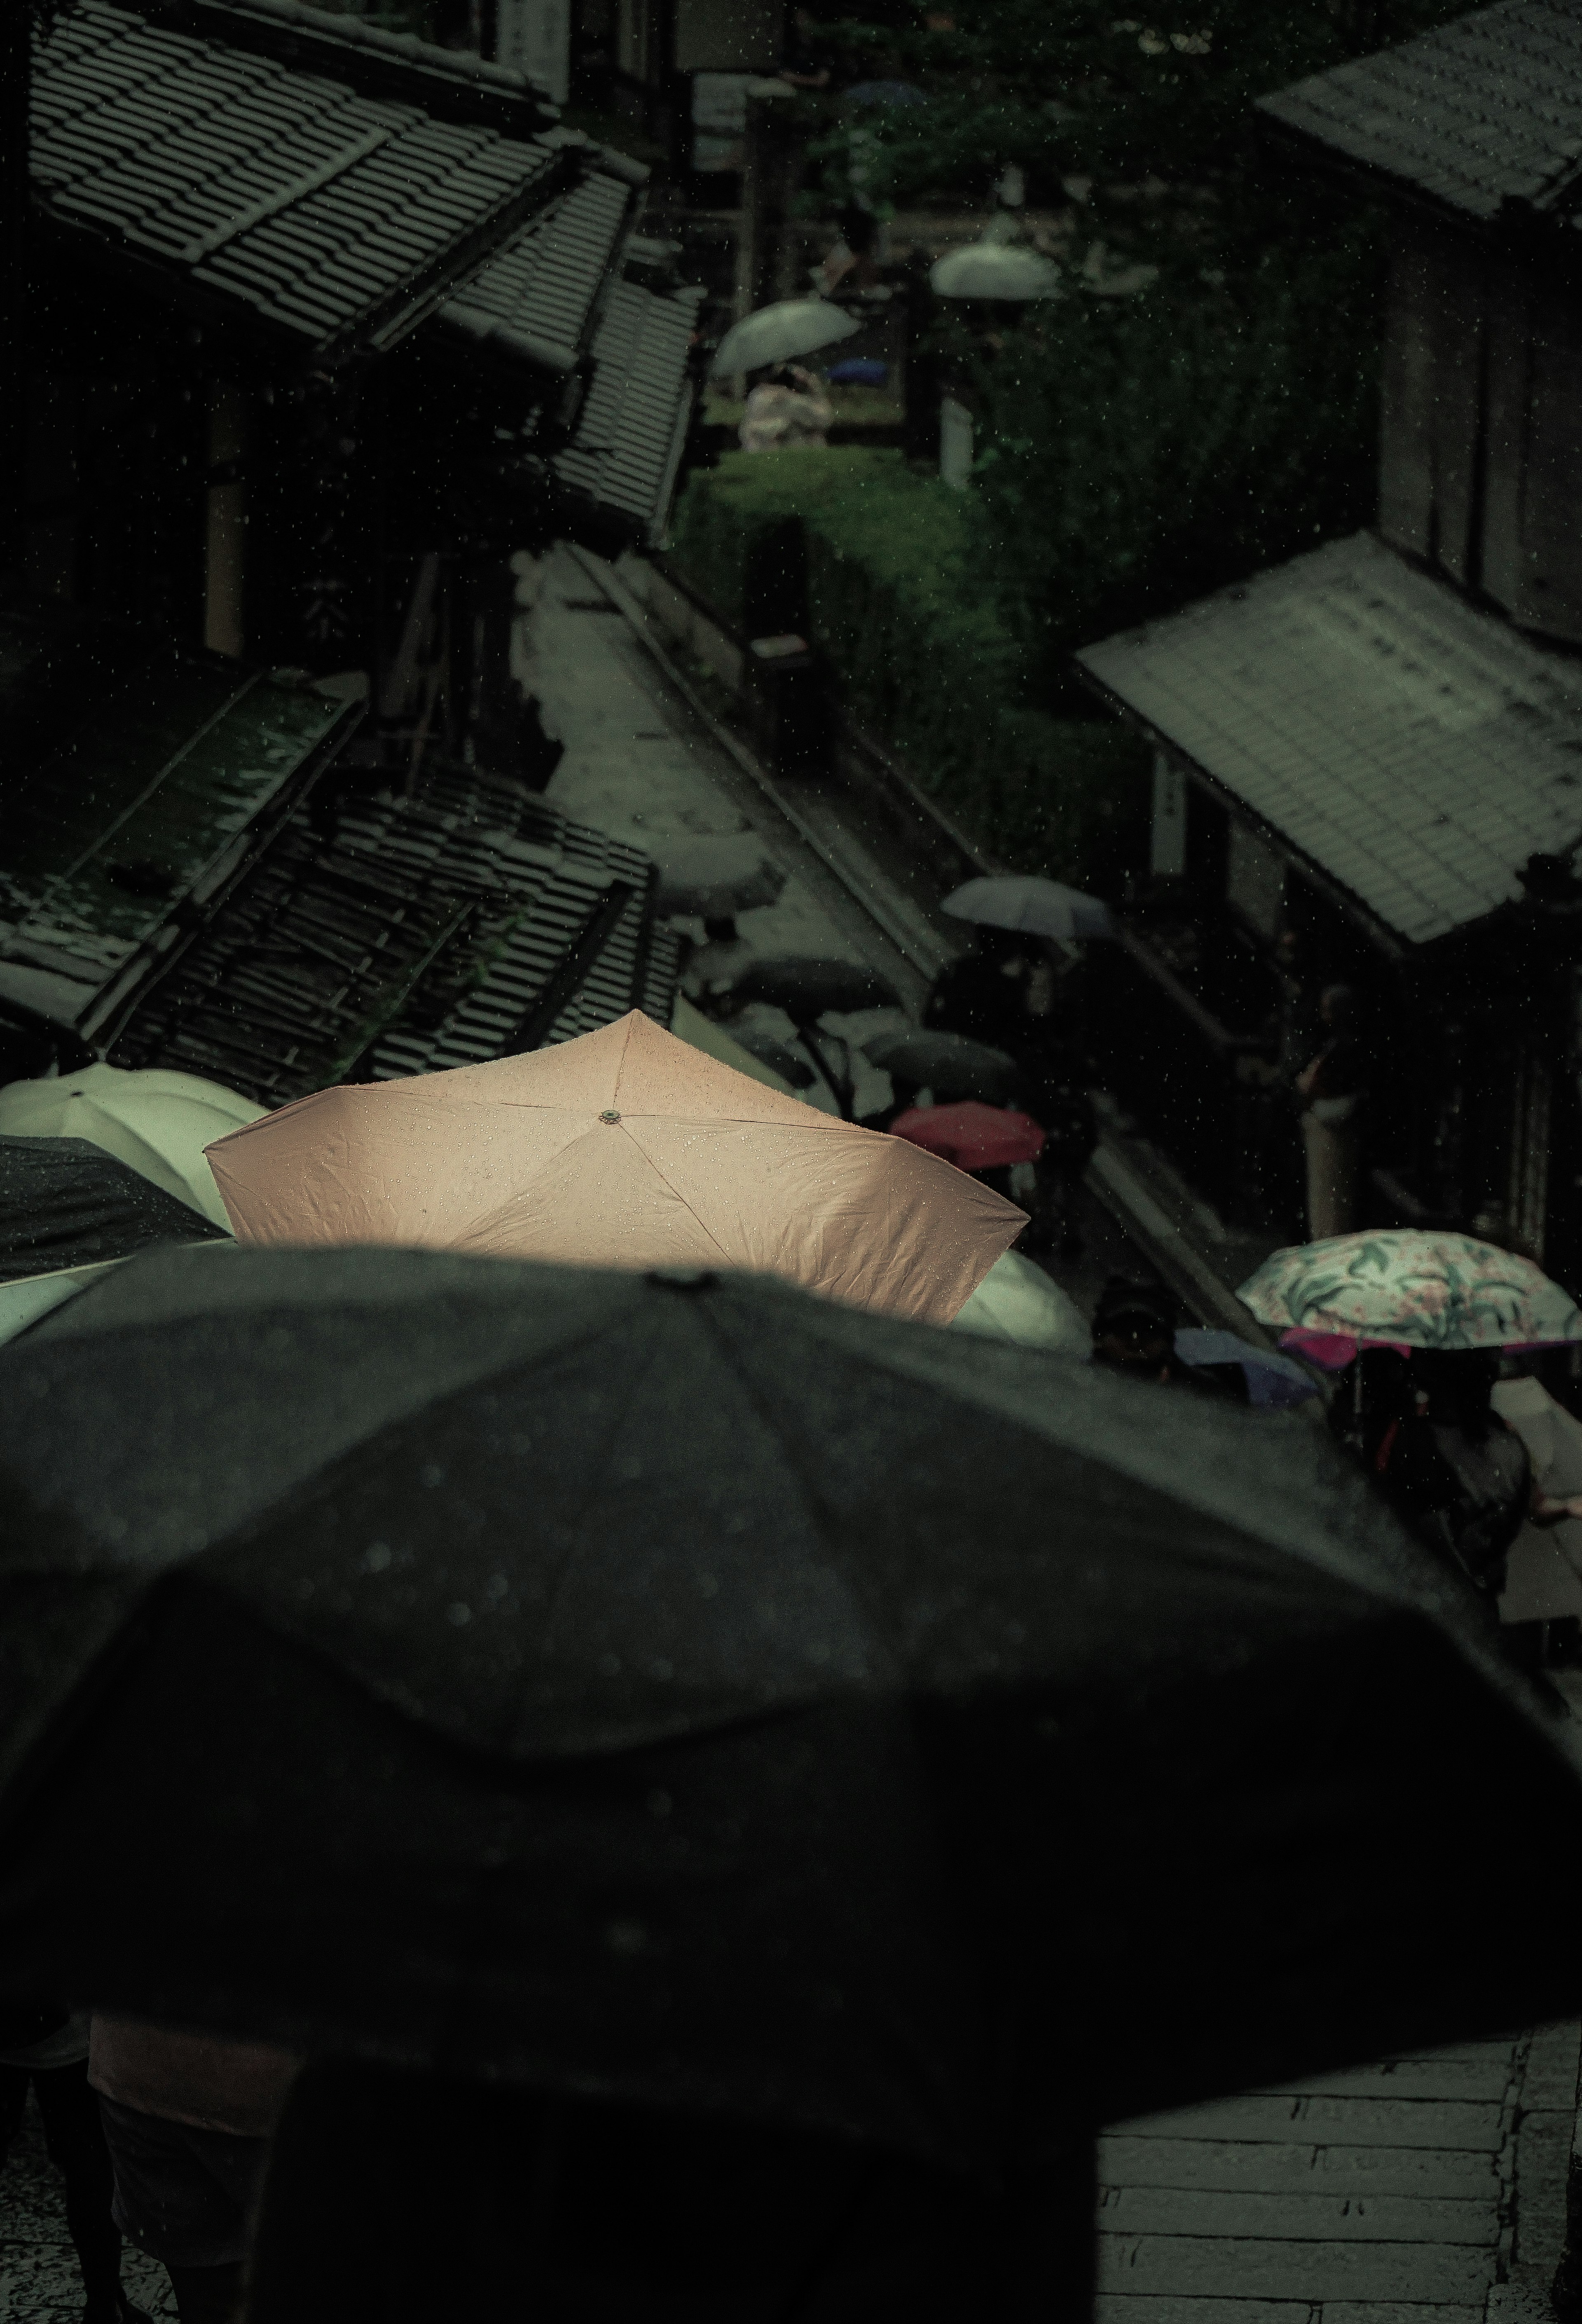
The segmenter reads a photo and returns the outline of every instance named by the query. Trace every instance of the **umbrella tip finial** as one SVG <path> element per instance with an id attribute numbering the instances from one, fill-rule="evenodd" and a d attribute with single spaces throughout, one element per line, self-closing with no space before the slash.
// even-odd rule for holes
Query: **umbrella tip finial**
<path id="1" fill-rule="evenodd" d="M 716 1286 L 719 1278 L 716 1273 L 708 1269 L 676 1266 L 658 1268 L 648 1271 L 647 1280 L 667 1288 L 694 1292 L 705 1291 Z"/>

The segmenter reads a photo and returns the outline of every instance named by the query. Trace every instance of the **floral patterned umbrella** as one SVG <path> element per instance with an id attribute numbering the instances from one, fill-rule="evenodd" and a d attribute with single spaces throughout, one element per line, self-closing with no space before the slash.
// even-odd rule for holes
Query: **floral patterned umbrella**
<path id="1" fill-rule="evenodd" d="M 1396 1229 L 1354 1233 L 1278 1250 L 1240 1287 L 1239 1297 L 1259 1321 L 1276 1329 L 1444 1350 L 1485 1350 L 1582 1341 L 1582 1312 L 1567 1293 L 1530 1261 L 1488 1244 L 1453 1231 Z"/>

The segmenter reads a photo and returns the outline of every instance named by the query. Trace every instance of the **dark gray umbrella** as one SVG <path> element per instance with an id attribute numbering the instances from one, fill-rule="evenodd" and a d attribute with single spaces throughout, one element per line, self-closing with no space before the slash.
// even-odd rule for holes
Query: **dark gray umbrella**
<path id="1" fill-rule="evenodd" d="M 224 1231 L 93 1142 L 83 1139 L 38 1135 L 0 1135 L 0 1280 L 9 1280 L 121 1258 L 165 1241 L 196 1242 L 225 1239 Z"/>
<path id="2" fill-rule="evenodd" d="M 813 1023 L 826 1014 L 849 1014 L 869 1009 L 901 1005 L 894 987 L 878 972 L 860 962 L 809 956 L 773 955 L 756 957 L 732 986 L 734 997 L 742 1001 L 760 1001 L 783 1008 L 797 1024 Z"/>
<path id="3" fill-rule="evenodd" d="M 878 1035 L 860 1045 L 871 1063 L 914 1088 L 931 1088 L 940 1100 L 977 1100 L 989 1103 L 1005 1103 L 1020 1093 L 1020 1074 L 1015 1060 L 1005 1053 L 961 1035 L 926 1029 Z"/>
<path id="4" fill-rule="evenodd" d="M 1412 1544 L 1316 1430 L 1120 1382 L 1090 1367 L 861 1314 L 752 1277 L 662 1279 L 397 1250 L 162 1252 L 119 1269 L 0 1354 L 7 1431 L 0 1636 L 0 1990 L 62 1989 L 135 2012 L 428 2067 L 832 2132 L 985 2169 L 1066 2129 L 1314 2067 L 1574 2010 L 1582 1796 L 1568 1746 L 1485 1638 L 1466 1588 Z M 1512 1942 L 1504 1884 L 1466 1875 L 1469 1834 L 1546 1867 L 1546 1905 Z"/>

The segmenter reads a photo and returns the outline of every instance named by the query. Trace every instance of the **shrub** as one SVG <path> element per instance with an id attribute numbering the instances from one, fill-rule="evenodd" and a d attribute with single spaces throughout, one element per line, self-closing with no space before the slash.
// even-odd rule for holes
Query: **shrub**
<path id="1" fill-rule="evenodd" d="M 981 529 L 970 499 L 909 469 L 897 451 L 803 447 L 766 455 L 732 455 L 692 478 L 674 517 L 672 556 L 693 584 L 735 627 L 750 627 L 763 569 L 805 559 L 805 620 L 848 708 L 986 849 L 1016 865 L 1090 887 L 1113 888 L 1143 810 L 1143 754 L 1131 738 L 1099 717 L 1052 715 L 1031 706 L 1029 659 L 985 585 Z"/>

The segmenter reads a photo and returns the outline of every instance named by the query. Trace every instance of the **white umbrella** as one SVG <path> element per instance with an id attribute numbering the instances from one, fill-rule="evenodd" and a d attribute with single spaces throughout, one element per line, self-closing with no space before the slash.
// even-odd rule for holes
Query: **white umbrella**
<path id="1" fill-rule="evenodd" d="M 715 377 L 740 374 L 810 353 L 853 336 L 861 326 L 837 306 L 816 297 L 783 300 L 766 307 L 733 326 L 720 346 L 710 368 Z"/>
<path id="2" fill-rule="evenodd" d="M 222 1085 L 200 1077 L 160 1068 L 124 1070 L 97 1063 L 78 1072 L 51 1078 L 14 1082 L 0 1090 L 0 1134 L 73 1137 L 89 1140 L 229 1232 L 230 1222 L 203 1150 L 207 1144 L 260 1119 L 265 1111 Z"/>
<path id="3" fill-rule="evenodd" d="M 1100 900 L 1053 881 L 1033 874 L 979 878 L 966 883 L 944 900 L 943 909 L 957 918 L 1065 941 L 1111 936 L 1115 931 L 1108 908 Z"/>
<path id="4" fill-rule="evenodd" d="M 1006 1252 L 998 1259 L 952 1321 L 951 1328 L 1004 1342 L 1080 1358 L 1091 1356 L 1090 1330 L 1075 1303 L 1036 1264 L 1015 1252 Z"/>
<path id="5" fill-rule="evenodd" d="M 1061 281 L 1059 266 L 1029 248 L 985 239 L 947 254 L 934 263 L 929 276 L 934 291 L 943 297 L 1025 302 L 1056 295 Z"/>

